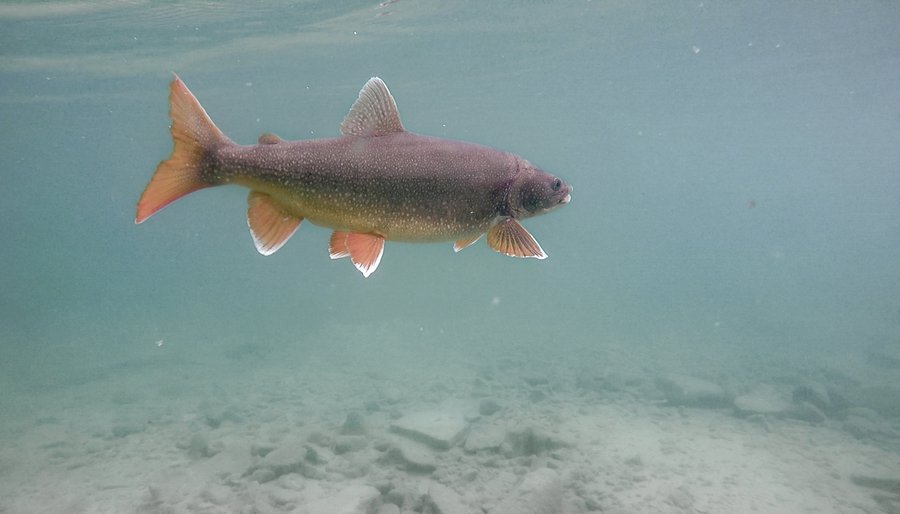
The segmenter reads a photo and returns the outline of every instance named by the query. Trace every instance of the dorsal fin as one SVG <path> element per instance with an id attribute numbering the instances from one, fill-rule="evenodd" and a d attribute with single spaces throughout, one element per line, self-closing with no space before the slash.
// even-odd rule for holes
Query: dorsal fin
<path id="1" fill-rule="evenodd" d="M 275 144 L 282 143 L 284 140 L 277 135 L 273 133 L 265 133 L 260 135 L 258 139 L 258 144 Z"/>
<path id="2" fill-rule="evenodd" d="M 405 131 L 400 119 L 399 113 L 395 102 L 385 83 L 379 77 L 373 77 L 365 85 L 360 92 L 358 98 L 341 124 L 341 131 L 343 135 L 365 136 L 380 136 L 392 133 Z"/>

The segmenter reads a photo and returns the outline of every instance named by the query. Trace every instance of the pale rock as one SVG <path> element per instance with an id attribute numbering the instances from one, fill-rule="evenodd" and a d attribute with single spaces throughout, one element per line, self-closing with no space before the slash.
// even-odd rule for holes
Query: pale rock
<path id="1" fill-rule="evenodd" d="M 493 399 L 488 398 L 480 401 L 479 404 L 479 412 L 481 415 L 488 416 L 492 415 L 502 409 L 497 401 Z"/>
<path id="2" fill-rule="evenodd" d="M 251 455 L 255 456 L 264 457 L 273 450 L 274 450 L 276 446 L 272 444 L 258 443 L 253 443 L 250 449 Z"/>
<path id="3" fill-rule="evenodd" d="M 843 423 L 843 429 L 859 439 L 890 440 L 900 439 L 900 434 L 878 414 L 870 409 L 866 408 L 853 408 L 848 412 L 848 416 Z"/>
<path id="4" fill-rule="evenodd" d="M 290 473 L 299 473 L 307 477 L 313 478 L 318 476 L 322 473 L 310 464 L 309 450 L 301 441 L 290 441 L 281 444 L 261 458 L 256 465 L 250 467 L 244 474 L 260 484 Z"/>
<path id="5" fill-rule="evenodd" d="M 343 435 L 335 438 L 334 449 L 335 454 L 340 454 L 362 450 L 368 445 L 368 439 L 363 436 L 355 436 Z"/>
<path id="6" fill-rule="evenodd" d="M 333 456 L 330 450 L 326 448 L 319 448 L 318 450 L 312 445 L 305 445 L 306 449 L 306 461 L 313 465 L 327 464 Z"/>
<path id="7" fill-rule="evenodd" d="M 546 376 L 538 375 L 530 375 L 522 378 L 528 385 L 533 387 L 537 386 L 548 385 L 549 381 Z"/>
<path id="8" fill-rule="evenodd" d="M 425 499 L 426 503 L 430 505 L 432 514 L 470 514 L 471 510 L 464 505 L 459 495 L 451 489 L 436 482 L 431 482 L 428 486 L 428 492 Z"/>
<path id="9" fill-rule="evenodd" d="M 709 381 L 695 377 L 677 374 L 670 374 L 657 379 L 656 386 L 662 391 L 670 405 L 676 405 L 712 408 L 728 406 L 729 398 L 725 390 L 719 385 Z"/>
<path id="10" fill-rule="evenodd" d="M 328 448 L 333 446 L 334 442 L 334 436 L 332 435 L 317 431 L 315 431 L 310 433 L 307 437 L 307 441 L 311 443 L 324 448 Z"/>
<path id="11" fill-rule="evenodd" d="M 466 452 L 490 451 L 494 451 L 498 450 L 505 440 L 506 434 L 504 427 L 494 424 L 474 424 L 466 437 L 464 448 Z"/>
<path id="12" fill-rule="evenodd" d="M 146 428 L 143 424 L 136 422 L 131 423 L 127 422 L 123 422 L 112 426 L 111 431 L 114 438 L 123 438 L 135 434 L 143 432 Z"/>
<path id="13" fill-rule="evenodd" d="M 827 418 L 825 414 L 814 404 L 804 401 L 795 405 L 790 414 L 791 417 L 797 419 L 809 422 L 809 423 L 818 424 L 825 422 Z"/>
<path id="14" fill-rule="evenodd" d="M 271 469 L 267 468 L 257 468 L 250 471 L 248 476 L 250 480 L 262 484 L 273 480 L 278 477 Z"/>
<path id="15" fill-rule="evenodd" d="M 208 405 L 203 405 L 202 407 L 205 412 L 204 416 L 204 420 L 209 427 L 214 429 L 218 428 L 226 421 L 234 423 L 239 423 L 243 420 L 232 408 L 215 408 Z"/>
<path id="16" fill-rule="evenodd" d="M 376 513 L 377 514 L 401 514 L 400 508 L 396 505 L 392 503 L 387 503 L 380 506 Z"/>
<path id="17" fill-rule="evenodd" d="M 401 389 L 394 387 L 388 387 L 381 391 L 381 396 L 386 404 L 393 405 L 399 403 L 405 400 L 405 396 Z"/>
<path id="18" fill-rule="evenodd" d="M 507 457 L 529 456 L 536 455 L 549 451 L 572 446 L 572 444 L 557 437 L 549 434 L 533 427 L 521 427 L 507 432 L 501 448 L 502 453 Z"/>
<path id="19" fill-rule="evenodd" d="M 193 433 L 187 445 L 187 450 L 190 456 L 196 458 L 208 458 L 213 456 L 221 450 L 221 445 L 211 445 L 207 433 Z"/>
<path id="20" fill-rule="evenodd" d="M 460 442 L 464 437 L 469 425 L 466 418 L 470 410 L 466 405 L 450 403 L 439 408 L 407 414 L 392 423 L 390 429 L 394 432 L 408 438 L 428 445 L 436 449 L 445 450 L 450 448 Z"/>
<path id="21" fill-rule="evenodd" d="M 341 434 L 346 435 L 364 435 L 366 431 L 365 429 L 364 416 L 358 412 L 349 412 L 341 429 Z"/>
<path id="22" fill-rule="evenodd" d="M 306 460 L 307 450 L 302 444 L 293 443 L 295 444 L 282 444 L 267 454 L 262 460 L 264 465 L 272 469 L 278 474 L 282 474 L 298 470 Z"/>
<path id="23" fill-rule="evenodd" d="M 266 487 L 266 495 L 270 504 L 280 510 L 287 511 L 293 510 L 298 505 L 302 505 L 304 498 L 297 490 L 274 486 Z"/>
<path id="24" fill-rule="evenodd" d="M 360 478 L 368 474 L 371 469 L 372 464 L 370 460 L 370 456 L 362 454 L 348 454 L 335 459 L 324 469 L 330 473 L 337 473 L 348 479 L 353 479 Z"/>
<path id="25" fill-rule="evenodd" d="M 217 484 L 207 484 L 201 492 L 201 496 L 206 500 L 216 505 L 225 506 L 229 502 L 231 495 L 231 490 L 227 487 Z"/>
<path id="26" fill-rule="evenodd" d="M 382 500 L 385 503 L 391 503 L 399 506 L 404 514 L 408 514 L 414 511 L 420 513 L 425 512 L 424 498 L 428 491 L 428 485 L 431 481 L 429 479 L 421 477 L 407 477 L 403 481 L 399 482 L 395 488 L 383 495 Z"/>
<path id="27" fill-rule="evenodd" d="M 790 411 L 792 407 L 790 402 L 776 389 L 772 386 L 763 384 L 746 394 L 740 395 L 734 399 L 734 407 L 740 415 L 749 415 L 758 414 L 774 416 L 784 415 Z"/>
<path id="28" fill-rule="evenodd" d="M 900 386 L 894 385 L 882 385 L 863 388 L 857 392 L 860 402 L 863 406 L 868 407 L 886 417 L 900 417 Z"/>
<path id="29" fill-rule="evenodd" d="M 600 393 L 619 392 L 626 390 L 626 380 L 617 372 L 598 372 L 592 369 L 586 370 L 582 369 L 576 373 L 575 384 L 578 389 Z"/>
<path id="30" fill-rule="evenodd" d="M 197 461 L 191 465 L 191 469 L 201 474 L 206 474 L 224 479 L 233 476 L 239 476 L 253 463 L 253 458 L 250 452 L 250 444 L 243 442 L 233 440 L 231 441 L 217 443 L 216 447 L 221 448 L 216 454 L 209 458 Z"/>
<path id="31" fill-rule="evenodd" d="M 861 475 L 851 475 L 850 480 L 856 485 L 886 492 L 894 495 L 900 497 L 900 478 L 883 476 L 879 477 L 875 476 Z"/>
<path id="32" fill-rule="evenodd" d="M 869 362 L 875 366 L 887 369 L 900 369 L 900 346 L 894 342 L 882 342 L 884 343 L 874 344 L 869 347 L 867 351 Z"/>
<path id="33" fill-rule="evenodd" d="M 883 418 L 875 411 L 869 408 L 865 407 L 851 407 L 846 412 L 847 416 L 857 416 L 868 420 L 877 422 L 879 421 L 883 421 Z"/>
<path id="34" fill-rule="evenodd" d="M 372 510 L 374 502 L 380 495 L 379 491 L 373 487 L 362 485 L 352 485 L 327 498 L 314 501 L 294 510 L 301 514 L 366 514 Z"/>
<path id="35" fill-rule="evenodd" d="M 482 378 L 478 377 L 474 380 L 471 396 L 474 398 L 477 398 L 490 396 L 492 390 L 491 386 Z"/>
<path id="36" fill-rule="evenodd" d="M 527 474 L 519 485 L 489 513 L 494 514 L 560 514 L 562 505 L 562 485 L 556 472 L 547 468 L 541 468 Z"/>
<path id="37" fill-rule="evenodd" d="M 794 402 L 800 403 L 806 402 L 827 413 L 832 407 L 829 391 L 826 386 L 818 382 L 811 381 L 802 385 L 795 387 L 792 397 Z"/>
<path id="38" fill-rule="evenodd" d="M 687 487 L 682 486 L 670 492 L 665 501 L 684 512 L 688 512 L 692 511 L 695 500 L 693 495 Z"/>
<path id="39" fill-rule="evenodd" d="M 405 470 L 416 473 L 432 473 L 436 468 L 436 461 L 434 455 L 424 446 L 418 443 L 397 438 L 393 438 L 390 442 L 389 448 L 380 460 L 383 463 L 396 465 Z"/>

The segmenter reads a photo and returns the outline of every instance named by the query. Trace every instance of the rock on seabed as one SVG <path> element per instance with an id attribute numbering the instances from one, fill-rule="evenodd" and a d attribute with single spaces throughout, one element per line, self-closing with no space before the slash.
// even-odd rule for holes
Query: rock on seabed
<path id="1" fill-rule="evenodd" d="M 331 497 L 312 502 L 298 511 L 304 514 L 367 514 L 371 509 L 375 500 L 380 496 L 379 491 L 373 487 L 362 485 L 353 485 L 342 490 Z"/>
<path id="2" fill-rule="evenodd" d="M 709 381 L 691 376 L 676 374 L 669 374 L 657 379 L 656 386 L 662 391 L 670 405 L 676 405 L 711 408 L 726 407 L 729 403 L 729 398 L 725 390 L 719 385 Z"/>
<path id="3" fill-rule="evenodd" d="M 491 510 L 489 514 L 560 514 L 562 499 L 562 487 L 561 482 L 556 472 L 548 468 L 542 468 L 528 473 L 513 492 L 501 501 L 495 508 Z"/>
<path id="4" fill-rule="evenodd" d="M 456 406 L 417 412 L 405 415 L 391 424 L 391 431 L 439 450 L 446 450 L 460 442 L 465 436 L 469 426 L 466 416 L 466 409 Z"/>

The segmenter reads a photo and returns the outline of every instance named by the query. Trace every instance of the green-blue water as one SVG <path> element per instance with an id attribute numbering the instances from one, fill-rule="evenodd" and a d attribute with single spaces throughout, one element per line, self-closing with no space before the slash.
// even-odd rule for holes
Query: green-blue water
<path id="1" fill-rule="evenodd" d="M 573 383 L 578 372 L 626 367 L 651 386 L 657 373 L 676 372 L 727 382 L 738 392 L 760 382 L 827 381 L 841 362 L 861 362 L 852 380 L 864 389 L 865 366 L 900 347 L 900 4 L 883 1 L 700 1 L 454 2 L 400 0 L 381 6 L 377 1 L 237 2 L 41 2 L 0 4 L 0 409 L 0 432 L 11 444 L 59 409 L 116 412 L 121 403 L 94 400 L 136 387 L 149 424 L 172 395 L 223 402 L 219 387 L 270 388 L 303 374 L 330 373 L 351 384 L 366 380 L 365 363 L 398 380 L 421 372 L 423 391 L 439 381 L 450 391 L 488 368 L 511 374 L 544 371 L 552 383 Z M 135 204 L 157 164 L 171 152 L 166 88 L 174 70 L 183 78 L 221 129 L 237 142 L 250 144 L 264 131 L 289 139 L 337 136 L 339 124 L 366 79 L 378 75 L 390 86 L 408 130 L 476 142 L 518 153 L 574 185 L 572 204 L 524 223 L 551 257 L 543 261 L 511 259 L 493 252 L 482 242 L 456 255 L 448 244 L 388 244 L 378 271 L 366 280 L 347 262 L 328 259 L 328 231 L 306 224 L 271 258 L 256 253 L 246 225 L 246 191 L 236 187 L 207 189 L 177 202 L 140 226 L 134 224 Z M 879 365 L 877 387 L 900 392 L 898 369 Z M 353 399 L 319 412 L 338 425 Z M 288 396 L 265 400 L 284 412 L 297 407 Z M 0 481 L 18 476 L 13 465 L 0 466 Z M 104 510 L 88 498 L 79 507 L 88 512 Z M 897 426 L 889 408 L 879 414 Z M 17 513 L 22 501 L 4 506 Z"/>

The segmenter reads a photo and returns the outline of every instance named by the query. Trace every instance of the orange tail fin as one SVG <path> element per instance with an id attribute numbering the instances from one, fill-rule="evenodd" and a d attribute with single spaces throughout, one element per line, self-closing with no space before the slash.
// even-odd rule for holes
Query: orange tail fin
<path id="1" fill-rule="evenodd" d="M 166 160 L 160 163 L 138 202 L 135 223 L 141 223 L 169 204 L 182 197 L 197 190 L 215 185 L 204 180 L 202 176 L 205 156 L 213 149 L 221 144 L 231 141 L 217 128 L 201 105 L 181 79 L 176 74 L 170 86 L 170 109 L 169 114 L 172 121 L 171 132 L 174 143 L 172 155 Z"/>

